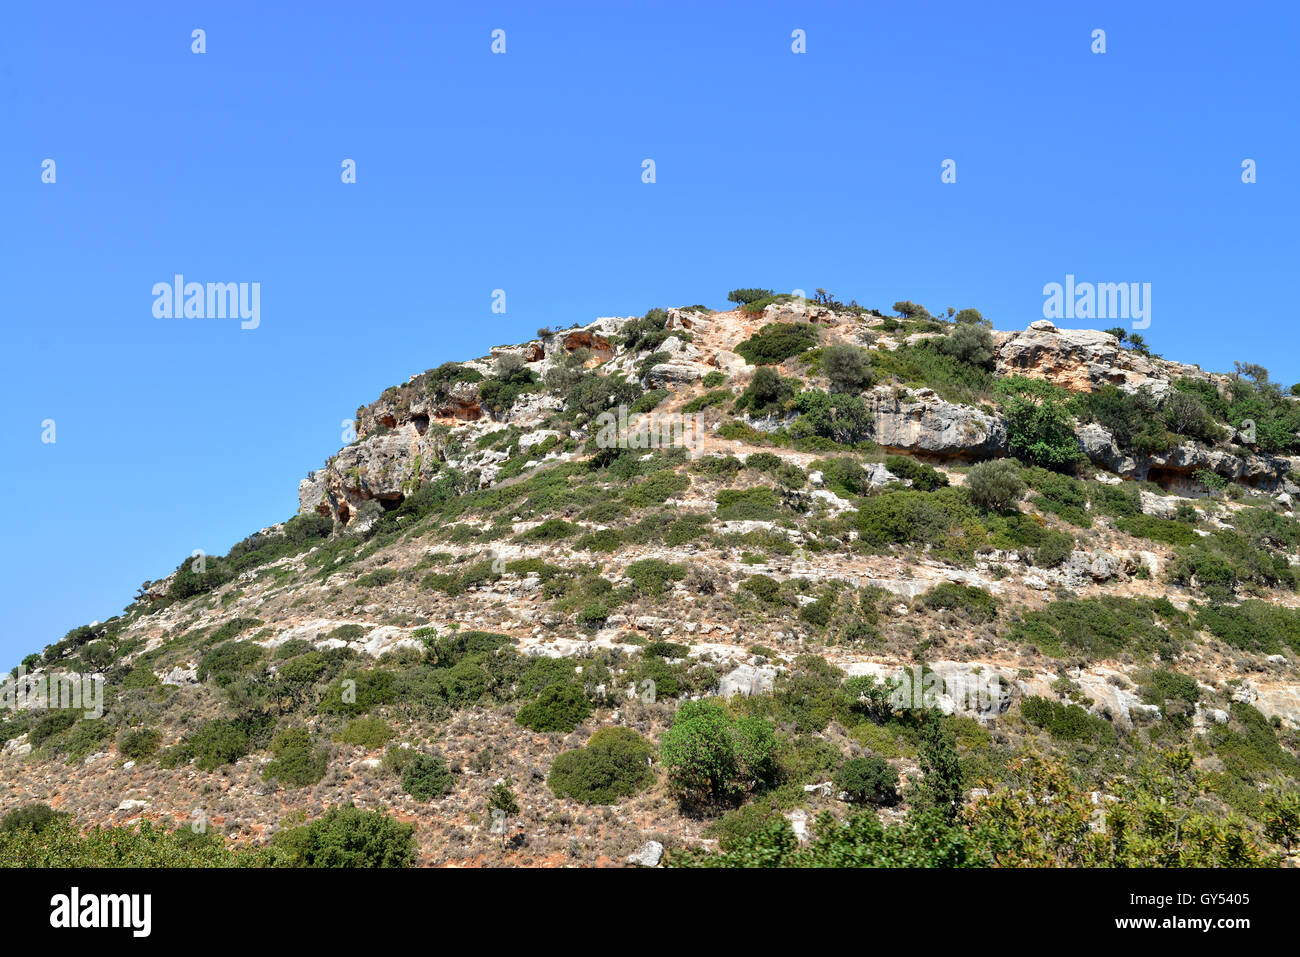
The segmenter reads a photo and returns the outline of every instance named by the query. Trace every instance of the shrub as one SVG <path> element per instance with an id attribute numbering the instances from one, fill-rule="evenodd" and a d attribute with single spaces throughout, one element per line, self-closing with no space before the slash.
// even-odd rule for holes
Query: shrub
<path id="1" fill-rule="evenodd" d="M 516 718 L 517 723 L 536 732 L 572 732 L 576 726 L 587 719 L 592 711 L 592 707 L 582 688 L 576 684 L 567 682 L 549 685 L 541 693 L 536 701 L 528 703 L 519 709 Z"/>
<path id="2" fill-rule="evenodd" d="M 329 753 L 323 749 L 313 749 L 309 732 L 305 728 L 293 727 L 285 730 L 276 736 L 272 744 L 273 759 L 263 769 L 263 779 L 269 781 L 276 778 L 282 785 L 301 787 L 317 783 L 323 778 L 328 765 Z"/>
<path id="3" fill-rule="evenodd" d="M 716 370 L 710 372 L 705 375 L 702 381 L 702 385 L 707 389 L 714 389 L 724 384 L 727 380 L 726 374 Z"/>
<path id="4" fill-rule="evenodd" d="M 1039 467 L 1024 470 L 1022 475 L 1037 494 L 1032 499 L 1032 503 L 1044 511 L 1055 514 L 1071 524 L 1085 528 L 1090 526 L 1092 521 L 1088 510 L 1089 498 L 1087 485 L 1077 479 Z M 1098 484 L 1096 488 L 1110 490 L 1109 486 Z"/>
<path id="5" fill-rule="evenodd" d="M 716 517 L 721 521 L 742 520 L 770 520 L 779 516 L 777 494 L 771 487 L 759 486 L 748 489 L 726 489 L 719 492 L 716 497 L 717 508 Z"/>
<path id="6" fill-rule="evenodd" d="M 11 832 L 26 829 L 38 834 L 53 822 L 70 817 L 66 812 L 57 812 L 44 803 L 33 803 L 24 805 L 7 813 L 0 820 L 0 832 Z"/>
<path id="7" fill-rule="evenodd" d="M 983 368 L 992 367 L 995 349 L 991 331 L 980 323 L 963 323 L 955 326 L 946 338 L 937 342 L 940 351 L 964 363 Z"/>
<path id="8" fill-rule="evenodd" d="M 439 756 L 417 753 L 403 767 L 401 774 L 402 787 L 404 791 L 419 801 L 424 802 L 451 793 L 455 785 L 455 778 L 444 760 Z"/>
<path id="9" fill-rule="evenodd" d="M 395 569 L 387 567 L 382 567 L 359 576 L 356 580 L 357 586 L 369 588 L 386 586 L 397 580 L 400 576 L 399 572 Z"/>
<path id="10" fill-rule="evenodd" d="M 874 420 L 862 398 L 858 396 L 840 393 L 830 394 L 815 389 L 802 391 L 795 397 L 795 407 L 801 414 L 791 428 L 791 434 L 797 438 L 815 436 L 827 439 L 842 445 L 855 446 L 869 439 L 873 432 Z"/>
<path id="11" fill-rule="evenodd" d="M 794 395 L 794 386 L 791 380 L 783 378 L 773 369 L 761 365 L 755 372 L 749 384 L 737 399 L 735 409 L 740 410 L 747 409 L 756 414 L 761 414 L 769 410 L 779 408 Z M 708 395 L 718 395 L 721 402 L 730 396 L 730 392 L 725 389 Z"/>
<path id="12" fill-rule="evenodd" d="M 548 786 L 557 797 L 567 797 L 589 804 L 612 804 L 623 798 L 630 797 L 653 780 L 650 760 L 655 750 L 649 742 L 631 728 L 611 727 L 597 731 L 584 748 L 563 752 L 555 758 L 548 779 Z"/>
<path id="13" fill-rule="evenodd" d="M 660 559 L 643 559 L 629 564 L 624 571 L 631 582 L 634 593 L 642 596 L 651 597 L 662 595 L 670 589 L 672 582 L 683 580 L 686 576 L 687 570 L 684 565 L 665 562 Z"/>
<path id="14" fill-rule="evenodd" d="M 884 758 L 872 756 L 849 759 L 834 775 L 833 782 L 838 791 L 847 793 L 848 800 L 857 803 L 869 803 L 877 805 L 892 805 L 898 802 L 897 782 L 898 774 Z"/>
<path id="15" fill-rule="evenodd" d="M 997 511 L 1009 510 L 1019 501 L 1026 488 L 1020 476 L 1020 470 L 1012 460 L 998 459 L 973 465 L 967 473 L 965 484 L 974 503 L 982 507 Z"/>
<path id="16" fill-rule="evenodd" d="M 822 370 L 829 380 L 829 392 L 859 394 L 873 383 L 873 374 L 867 352 L 862 348 L 846 344 L 837 344 L 826 347 L 822 353 Z"/>
<path id="17" fill-rule="evenodd" d="M 1167 452 L 1177 444 L 1177 440 L 1166 428 L 1156 400 L 1149 391 L 1143 390 L 1132 394 L 1108 384 L 1092 392 L 1080 394 L 1070 401 L 1070 408 L 1081 422 L 1097 422 L 1110 432 L 1120 448 L 1141 455 L 1147 455 Z"/>
<path id="18" fill-rule="evenodd" d="M 151 756 L 157 749 L 161 736 L 158 731 L 151 729 L 129 729 L 123 731 L 117 738 L 117 749 L 120 754 L 129 759 L 139 761 Z"/>
<path id="19" fill-rule="evenodd" d="M 1057 470 L 1066 470 L 1074 465 L 1080 455 L 1078 442 L 1074 434 L 1072 417 L 1061 402 L 1053 398 L 1044 397 L 1038 401 L 1019 395 L 1012 395 L 1007 400 L 1005 406 L 1009 446 L 1013 454 L 1031 464 Z"/>
<path id="20" fill-rule="evenodd" d="M 940 545 L 951 525 L 962 518 L 960 503 L 951 497 L 948 491 L 929 493 L 908 490 L 883 493 L 869 498 L 860 504 L 855 520 L 862 543 L 873 548 L 892 544 L 925 543 Z"/>
<path id="21" fill-rule="evenodd" d="M 341 868 L 410 867 L 415 861 L 414 825 L 403 823 L 378 811 L 363 811 L 348 805 L 332 808 L 322 817 L 307 825 L 280 832 L 274 839 L 274 844 L 289 854 L 295 866 Z"/>
<path id="22" fill-rule="evenodd" d="M 805 323 L 773 323 L 764 326 L 759 332 L 737 345 L 735 350 L 751 365 L 773 365 L 806 351 L 816 345 L 818 336 L 815 328 Z"/>
<path id="23" fill-rule="evenodd" d="M 1045 529 L 1043 535 L 1043 541 L 1034 549 L 1034 563 L 1041 568 L 1053 568 L 1062 564 L 1070 557 L 1076 543 L 1073 537 L 1067 533 L 1050 529 Z"/>
<path id="24" fill-rule="evenodd" d="M 1047 731 L 1052 737 L 1071 741 L 1094 742 L 1104 737 L 1114 738 L 1111 726 L 1102 718 L 1091 715 L 1078 705 L 1061 703 L 1047 698 L 1030 696 L 1021 701 L 1021 712 L 1026 721 Z"/>
<path id="25" fill-rule="evenodd" d="M 1009 634 L 1012 641 L 1036 647 L 1045 654 L 1056 657 L 1078 655 L 1093 659 L 1113 658 L 1123 651 L 1168 657 L 1176 653 L 1177 645 L 1168 631 L 1153 620 L 1156 615 L 1176 613 L 1171 604 L 1167 610 L 1160 600 L 1124 598 L 1109 596 L 1103 598 L 1057 600 L 1042 608 L 1026 613 L 1022 621 L 1013 626 Z"/>
<path id="26" fill-rule="evenodd" d="M 962 611 L 974 621 L 979 622 L 991 620 L 997 615 L 997 599 L 982 588 L 951 582 L 942 582 L 922 597 L 922 601 L 928 608 Z"/>
<path id="27" fill-rule="evenodd" d="M 393 728 L 384 719 L 372 716 L 354 718 L 339 736 L 339 741 L 372 750 L 384 747 L 394 736 Z"/>
<path id="28" fill-rule="evenodd" d="M 264 740 L 270 722 L 264 715 L 217 718 L 204 723 L 184 737 L 180 743 L 163 753 L 160 762 L 164 768 L 176 768 L 192 760 L 200 770 L 212 771 L 225 764 L 232 763 L 248 754 L 256 743 Z"/>
<path id="29" fill-rule="evenodd" d="M 885 467 L 900 479 L 910 481 L 912 488 L 922 491 L 932 491 L 938 488 L 949 486 L 949 480 L 947 475 L 924 463 L 910 457 L 899 455 L 888 455 L 885 460 Z"/>
<path id="30" fill-rule="evenodd" d="M 28 733 L 28 741 L 33 748 L 37 748 L 50 739 L 71 727 L 77 722 L 78 713 L 70 709 L 58 709 L 36 721 Z"/>
<path id="31" fill-rule="evenodd" d="M 256 670 L 262 660 L 264 650 L 255 644 L 245 641 L 231 641 L 216 646 L 203 655 L 197 669 L 197 676 L 201 682 L 211 677 L 219 687 L 226 687 L 239 678 Z"/>
<path id="32" fill-rule="evenodd" d="M 1196 613 L 1196 627 L 1205 630 L 1233 647 L 1261 654 L 1300 653 L 1300 611 L 1257 599 L 1249 599 L 1236 606 L 1205 606 Z"/>
<path id="33" fill-rule="evenodd" d="M 772 725 L 754 715 L 733 720 L 721 704 L 710 701 L 687 701 L 679 706 L 672 725 L 662 736 L 661 749 L 670 784 L 684 802 L 694 804 L 734 798 L 749 788 L 771 780 L 775 770 L 776 738 Z"/>

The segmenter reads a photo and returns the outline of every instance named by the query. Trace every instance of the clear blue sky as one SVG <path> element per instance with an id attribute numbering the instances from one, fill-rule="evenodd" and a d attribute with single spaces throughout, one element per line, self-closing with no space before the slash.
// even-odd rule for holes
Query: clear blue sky
<path id="1" fill-rule="evenodd" d="M 476 4 L 464 14 L 443 3 L 129 3 L 11 4 L 0 37 L 0 248 L 7 315 L 0 391 L 7 485 L 0 566 L 0 666 L 127 605 L 140 581 L 164 575 L 196 547 L 212 553 L 295 511 L 297 481 L 340 447 L 340 420 L 414 372 L 530 337 L 537 327 L 699 302 L 720 308 L 734 286 L 816 288 L 881 309 L 904 297 L 938 308 L 977 306 L 1001 328 L 1019 328 L 1041 316 L 1044 284 L 1065 279 L 1151 282 L 1153 323 L 1145 334 L 1158 353 L 1218 369 L 1240 359 L 1265 363 L 1287 385 L 1300 378 L 1295 336 L 1299 143 L 1297 5 L 1200 3 Z M 154 318 L 152 286 L 181 272 L 190 280 L 261 282 L 261 324 Z M 357 161 L 358 183 L 340 183 L 342 159 Z M 1241 184 L 1242 159 L 1258 162 L 1258 183 Z M 506 30 L 507 54 L 491 55 L 492 29 Z M 507 314 L 489 311 L 494 288 L 507 290 Z M 207 53 L 191 54 L 192 29 L 206 29 Z M 807 54 L 790 52 L 793 29 L 807 31 Z M 1107 53 L 1090 52 L 1092 29 L 1106 30 Z M 657 183 L 641 183 L 642 159 L 657 161 Z M 42 420 L 56 420 L 56 444 L 41 443 Z M 955 159 L 957 183 L 941 184 L 940 165 Z M 56 184 L 41 183 L 43 159 L 56 160 Z"/>

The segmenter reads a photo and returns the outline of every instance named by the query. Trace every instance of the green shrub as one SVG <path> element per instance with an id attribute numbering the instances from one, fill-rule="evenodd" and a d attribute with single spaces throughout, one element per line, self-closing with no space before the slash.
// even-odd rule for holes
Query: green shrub
<path id="1" fill-rule="evenodd" d="M 751 365 L 776 365 L 815 346 L 818 336 L 815 327 L 805 323 L 772 323 L 762 327 L 759 332 L 737 345 L 735 351 Z"/>
<path id="2" fill-rule="evenodd" d="M 257 645 L 247 641 L 231 641 L 216 646 L 203 655 L 198 665 L 197 676 L 201 682 L 211 677 L 219 687 L 226 687 L 245 675 L 251 673 L 260 667 L 263 657 L 263 649 Z"/>
<path id="3" fill-rule="evenodd" d="M 1005 459 L 996 459 L 974 465 L 967 472 L 965 484 L 972 502 L 981 507 L 997 511 L 1009 510 L 1019 501 L 1026 487 L 1020 476 L 1020 471 L 1015 462 Z"/>
<path id="4" fill-rule="evenodd" d="M 821 369 L 828 379 L 830 392 L 855 394 L 860 393 L 872 384 L 873 374 L 869 358 L 865 349 L 848 344 L 837 344 L 826 347 L 822 352 Z"/>
<path id="5" fill-rule="evenodd" d="M 149 757 L 156 751 L 161 739 L 160 733 L 152 729 L 130 729 L 122 731 L 117 740 L 117 750 L 123 756 L 129 759 L 137 761 L 143 760 Z"/>
<path id="6" fill-rule="evenodd" d="M 759 415 L 775 410 L 780 410 L 794 396 L 796 381 L 781 377 L 773 368 L 761 366 L 755 372 L 750 382 L 737 399 L 734 407 L 735 411 L 746 410 Z M 728 390 L 720 390 L 717 394 L 721 396 L 720 402 L 731 395 Z"/>
<path id="7" fill-rule="evenodd" d="M 591 703 L 581 687 L 573 683 L 557 683 L 546 687 L 536 700 L 521 707 L 516 716 L 517 723 L 536 732 L 572 732 L 576 726 L 587 719 L 592 711 Z"/>
<path id="8" fill-rule="evenodd" d="M 263 780 L 277 780 L 283 785 L 291 787 L 302 787 L 317 783 L 323 778 L 328 765 L 329 753 L 325 749 L 313 749 L 309 732 L 303 727 L 290 727 L 275 736 L 271 747 L 273 758 L 263 769 Z"/>
<path id="9" fill-rule="evenodd" d="M 1067 533 L 1050 529 L 1044 529 L 1043 540 L 1034 550 L 1034 563 L 1038 566 L 1044 568 L 1051 568 L 1059 566 L 1069 558 L 1076 544 L 1074 538 Z"/>
<path id="10" fill-rule="evenodd" d="M 1061 703 L 1047 698 L 1030 696 L 1021 701 L 1021 712 L 1026 721 L 1047 731 L 1052 737 L 1070 741 L 1095 742 L 1105 738 L 1113 739 L 1113 728 L 1102 718 L 1091 715 L 1078 705 Z"/>
<path id="11" fill-rule="evenodd" d="M 269 721 L 265 716 L 256 715 L 230 718 L 216 718 L 205 722 L 184 737 L 181 742 L 164 752 L 159 763 L 165 768 L 179 767 L 193 760 L 199 770 L 212 771 L 225 764 L 232 763 L 249 754 L 255 745 L 263 741 L 269 729 Z"/>
<path id="12" fill-rule="evenodd" d="M 742 306 L 752 304 L 764 299 L 771 298 L 774 294 L 772 290 L 754 287 L 735 289 L 728 293 L 727 300 Z"/>
<path id="13" fill-rule="evenodd" d="M 991 368 L 995 352 L 995 347 L 991 330 L 982 323 L 961 323 L 952 328 L 948 335 L 936 343 L 939 350 L 961 362 L 983 368 Z"/>
<path id="14" fill-rule="evenodd" d="M 719 389 L 707 392 L 685 403 L 681 408 L 682 413 L 693 414 L 711 407 L 731 402 L 734 396 L 728 389 Z"/>
<path id="15" fill-rule="evenodd" d="M 34 749 L 39 747 L 47 741 L 70 728 L 77 722 L 79 712 L 69 709 L 57 709 L 37 720 L 28 733 L 28 741 Z"/>
<path id="16" fill-rule="evenodd" d="M 720 521 L 747 520 L 771 520 L 779 516 L 778 504 L 779 500 L 774 489 L 764 486 L 759 486 L 747 489 L 725 489 L 717 493 L 715 500 L 718 506 L 716 516 Z"/>
<path id="17" fill-rule="evenodd" d="M 339 736 L 339 741 L 372 750 L 384 747 L 394 736 L 394 732 L 388 722 L 381 718 L 372 716 L 354 718 Z"/>
<path id="18" fill-rule="evenodd" d="M 387 567 L 382 567 L 359 576 L 356 580 L 357 586 L 369 588 L 386 586 L 397 580 L 401 576 L 397 570 Z"/>
<path id="19" fill-rule="evenodd" d="M 630 563 L 625 570 L 625 574 L 632 584 L 632 588 L 635 594 L 647 597 L 659 596 L 670 590 L 672 582 L 683 580 L 686 576 L 687 570 L 684 565 L 666 562 L 660 559 L 644 559 Z"/>
<path id="20" fill-rule="evenodd" d="M 422 802 L 451 793 L 455 785 L 455 778 L 444 760 L 438 756 L 420 753 L 416 753 L 404 766 L 401 773 L 402 789 L 417 800 Z"/>
<path id="21" fill-rule="evenodd" d="M 548 779 L 548 786 L 557 797 L 568 797 L 587 804 L 612 804 L 631 796 L 651 782 L 654 776 L 650 763 L 654 747 L 633 729 L 621 727 L 610 727 L 597 731 L 584 748 L 563 752 L 555 758 Z"/>
<path id="22" fill-rule="evenodd" d="M 751 788 L 770 781 L 775 773 L 776 738 L 772 726 L 762 719 L 754 716 L 732 719 L 721 704 L 711 701 L 687 701 L 679 706 L 672 725 L 661 739 L 661 751 L 670 784 L 684 802 L 691 804 L 731 799 Z"/>
<path id="23" fill-rule="evenodd" d="M 921 491 L 932 491 L 938 488 L 949 486 L 949 480 L 947 475 L 924 463 L 909 457 L 898 455 L 888 455 L 885 460 L 885 465 L 888 470 L 902 480 L 910 481 L 912 488 Z"/>
<path id="24" fill-rule="evenodd" d="M 973 621 L 979 622 L 992 620 L 997 614 L 997 599 L 982 588 L 951 582 L 943 582 L 921 597 L 922 602 L 929 608 L 961 611 Z"/>
<path id="25" fill-rule="evenodd" d="M 1195 627 L 1209 632 L 1232 647 L 1261 654 L 1300 653 L 1300 610 L 1294 609 L 1260 600 L 1249 599 L 1236 606 L 1212 605 L 1200 608 L 1196 616 Z"/>
<path id="26" fill-rule="evenodd" d="M 1191 526 L 1183 522 L 1146 515 L 1140 515 L 1116 519 L 1115 526 L 1118 530 L 1133 536 L 1174 545 L 1189 545 L 1199 541 L 1199 537 Z"/>
<path id="27" fill-rule="evenodd" d="M 39 835 L 46 827 L 55 822 L 70 817 L 66 812 L 57 812 L 44 803 L 31 803 L 12 810 L 0 818 L 0 832 L 14 832 L 20 830 L 29 830 Z"/>
<path id="28" fill-rule="evenodd" d="M 1094 660 L 1115 657 L 1124 650 L 1148 656 L 1170 657 L 1177 652 L 1177 644 L 1169 632 L 1154 621 L 1155 616 L 1166 613 L 1161 600 L 1139 599 L 1107 596 L 1102 598 L 1057 600 L 1042 608 L 1026 613 L 1021 621 L 1011 628 L 1008 637 L 1015 642 L 1036 647 L 1045 654 L 1055 657 L 1078 655 Z"/>
<path id="29" fill-rule="evenodd" d="M 1077 479 L 1039 467 L 1024 470 L 1022 476 L 1037 494 L 1030 500 L 1040 509 L 1058 516 L 1071 524 L 1085 528 L 1090 527 L 1092 522 L 1089 512 L 1089 498 L 1087 485 Z M 1110 488 L 1099 484 L 1098 488 Z"/>
<path id="30" fill-rule="evenodd" d="M 833 782 L 837 790 L 846 793 L 850 801 L 857 803 L 868 803 L 876 805 L 893 805 L 899 800 L 897 789 L 898 774 L 887 761 L 879 757 L 872 756 L 849 759 L 834 775 Z"/>
<path id="31" fill-rule="evenodd" d="M 331 808 L 324 816 L 307 825 L 282 831 L 274 839 L 275 846 L 288 854 L 295 866 L 337 868 L 409 867 L 415 863 L 416 846 L 413 825 L 400 822 L 382 812 L 361 810 L 349 805 Z"/>
<path id="32" fill-rule="evenodd" d="M 1060 471 L 1071 469 L 1080 457 L 1079 445 L 1073 429 L 1073 419 L 1063 402 L 1051 397 L 1035 399 L 1013 394 L 1006 398 L 1004 412 L 1007 423 L 1008 442 L 1013 455 L 1031 464 Z"/>

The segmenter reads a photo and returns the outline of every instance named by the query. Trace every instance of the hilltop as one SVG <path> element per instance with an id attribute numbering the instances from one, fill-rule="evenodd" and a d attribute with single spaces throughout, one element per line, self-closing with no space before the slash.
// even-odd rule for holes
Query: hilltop
<path id="1" fill-rule="evenodd" d="M 271 848 L 279 862 L 310 863 L 310 822 L 347 803 L 413 826 L 410 864 L 578 865 L 677 863 L 830 863 L 847 846 L 858 863 L 955 863 L 916 856 L 939 835 L 965 831 L 970 863 L 1289 864 L 1300 821 L 1300 524 L 1291 508 L 1300 488 L 1300 400 L 1253 364 L 1215 373 L 1157 356 L 1132 331 L 1063 329 L 1046 320 L 999 332 L 973 308 L 937 317 L 907 301 L 887 315 L 821 293 L 809 302 L 760 290 L 735 290 L 736 309 L 668 308 L 561 329 L 415 374 L 356 411 L 354 440 L 300 482 L 297 514 L 242 541 L 226 555 L 189 559 L 143 586 L 122 616 L 80 627 L 23 662 L 33 675 L 103 673 L 104 716 L 36 709 L 0 711 L 0 814 L 39 803 L 69 814 L 64 826 L 203 823 L 225 849 Z M 9 855 L 28 861 L 38 834 Z"/>

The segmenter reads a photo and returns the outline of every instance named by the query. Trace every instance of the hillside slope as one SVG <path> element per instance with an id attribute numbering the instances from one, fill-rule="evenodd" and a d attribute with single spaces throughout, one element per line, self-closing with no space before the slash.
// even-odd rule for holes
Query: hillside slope
<path id="1" fill-rule="evenodd" d="M 1300 756 L 1300 523 L 1294 515 L 1300 403 L 1253 365 L 1218 374 L 1150 355 L 1140 338 L 1033 322 L 1025 331 L 995 332 L 973 309 L 938 319 L 908 302 L 892 317 L 830 299 L 809 303 L 769 294 L 728 313 L 692 307 L 596 321 L 415 375 L 356 411 L 356 439 L 300 483 L 298 515 L 145 585 L 122 616 L 76 629 L 23 663 L 32 676 L 103 673 L 103 717 L 36 707 L 0 711 L 0 814 L 38 802 L 69 813 L 77 825 L 200 822 L 238 847 L 293 846 L 294 829 L 347 802 L 414 824 L 418 864 L 584 865 L 657 861 L 660 845 L 675 863 L 755 863 L 763 848 L 786 848 L 766 862 L 808 863 L 836 840 L 854 845 L 859 863 L 923 863 L 898 850 L 939 828 L 966 828 L 974 863 L 1292 863 Z M 1110 825 L 1014 814 L 1050 791 L 1059 809 L 1110 809 Z M 814 816 L 880 819 L 886 835 L 810 836 Z M 1176 839 L 1139 812 L 1155 806 L 1180 814 Z M 493 807 L 504 784 L 519 804 L 495 829 Z M 1006 843 L 1012 819 L 1038 839 Z"/>

